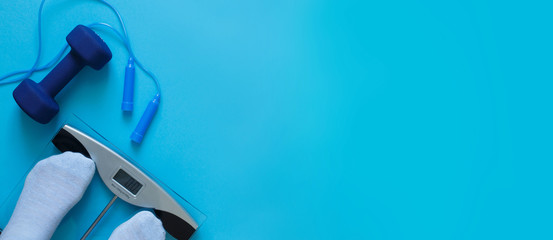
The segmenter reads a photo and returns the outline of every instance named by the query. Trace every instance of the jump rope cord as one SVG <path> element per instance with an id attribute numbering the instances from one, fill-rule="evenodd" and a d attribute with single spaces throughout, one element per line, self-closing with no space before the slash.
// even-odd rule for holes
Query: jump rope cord
<path id="1" fill-rule="evenodd" d="M 44 4 L 46 0 L 42 0 L 39 8 L 38 19 L 38 53 L 34 63 L 31 69 L 16 71 L 0 76 L 0 85 L 21 81 L 31 76 L 35 72 L 43 71 L 52 67 L 63 57 L 69 46 L 66 42 L 60 51 L 56 54 L 52 60 L 43 66 L 39 66 L 42 49 L 42 12 Z M 119 12 L 109 3 L 104 0 L 97 0 L 110 8 L 116 15 L 123 31 L 122 35 L 117 29 L 106 23 L 97 22 L 87 25 L 91 28 L 105 28 L 112 31 L 124 44 L 130 56 L 134 61 L 136 65 L 155 82 L 158 98 L 161 94 L 161 89 L 158 80 L 153 73 L 146 69 L 142 63 L 137 59 L 131 47 L 125 24 Z M 13 79 L 7 80 L 10 78 L 24 73 L 25 75 Z"/>

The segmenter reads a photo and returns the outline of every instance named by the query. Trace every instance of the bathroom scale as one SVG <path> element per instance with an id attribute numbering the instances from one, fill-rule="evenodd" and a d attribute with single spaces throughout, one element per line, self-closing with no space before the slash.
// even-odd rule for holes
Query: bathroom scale
<path id="1" fill-rule="evenodd" d="M 37 162 L 47 157 L 67 151 L 79 152 L 93 160 L 96 165 L 96 172 L 88 188 L 80 201 L 69 212 L 62 221 L 51 239 L 108 239 L 115 228 L 142 210 L 151 211 L 162 223 L 166 231 L 166 239 L 187 239 L 192 238 L 207 217 L 178 194 L 117 148 L 77 116 L 73 117 L 60 126 L 57 132 L 48 143 L 36 161 Z M 21 178 L 18 184 L 14 186 L 6 199 L 0 200 L 0 230 L 6 226 L 11 216 L 23 187 L 25 178 L 31 167 Z"/>

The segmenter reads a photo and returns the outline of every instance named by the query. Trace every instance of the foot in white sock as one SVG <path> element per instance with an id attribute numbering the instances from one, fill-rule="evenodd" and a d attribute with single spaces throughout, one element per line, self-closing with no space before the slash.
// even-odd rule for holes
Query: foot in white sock
<path id="1" fill-rule="evenodd" d="M 81 199 L 93 176 L 95 171 L 94 162 L 78 153 L 67 152 L 62 154 L 49 157 L 37 163 L 27 176 L 23 189 L 13 213 L 6 227 L 0 236 L 0 240 L 35 240 L 50 239 L 58 225 L 70 209 Z"/>
<path id="2" fill-rule="evenodd" d="M 154 216 L 151 212 L 147 211 L 141 211 L 125 222 L 116 228 L 110 236 L 109 240 L 165 240 L 165 231 L 160 220 Z"/>

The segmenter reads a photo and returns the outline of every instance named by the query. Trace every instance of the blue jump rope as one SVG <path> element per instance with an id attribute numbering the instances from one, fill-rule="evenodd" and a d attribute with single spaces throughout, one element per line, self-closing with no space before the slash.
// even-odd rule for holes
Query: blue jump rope
<path id="1" fill-rule="evenodd" d="M 30 69 L 11 72 L 0 77 L 0 85 L 22 81 L 13 94 L 16 101 L 23 110 L 36 121 L 44 124 L 49 122 L 59 111 L 57 103 L 53 100 L 56 94 L 86 65 L 98 70 L 106 64 L 111 58 L 111 53 L 105 44 L 91 29 L 103 29 L 111 30 L 124 44 L 129 54 L 129 59 L 125 71 L 125 75 L 123 99 L 121 107 L 123 111 L 133 111 L 135 64 L 155 82 L 157 92 L 154 97 L 149 103 L 140 120 L 130 137 L 133 142 L 140 143 L 144 136 L 159 106 L 161 91 L 158 79 L 137 59 L 131 47 L 125 24 L 119 12 L 109 3 L 103 0 L 97 0 L 110 8 L 117 15 L 123 34 L 107 23 L 97 22 L 85 26 L 79 25 L 67 36 L 67 42 L 51 61 L 39 67 L 42 47 L 42 12 L 45 0 L 42 0 L 39 8 L 38 19 L 38 53 L 34 63 Z M 28 79 L 33 73 L 43 71 L 51 68 L 57 63 L 54 69 L 38 84 Z M 71 45 L 71 51 L 67 51 Z M 59 61 L 67 53 L 66 57 Z"/>

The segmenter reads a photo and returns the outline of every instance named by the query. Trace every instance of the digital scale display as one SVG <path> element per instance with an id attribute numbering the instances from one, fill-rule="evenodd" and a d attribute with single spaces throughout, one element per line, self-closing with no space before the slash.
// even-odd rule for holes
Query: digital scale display
<path id="1" fill-rule="evenodd" d="M 118 171 L 113 178 L 113 179 L 128 191 L 132 193 L 134 195 L 136 195 L 143 185 L 130 176 L 130 175 L 121 169 L 118 170 Z"/>

